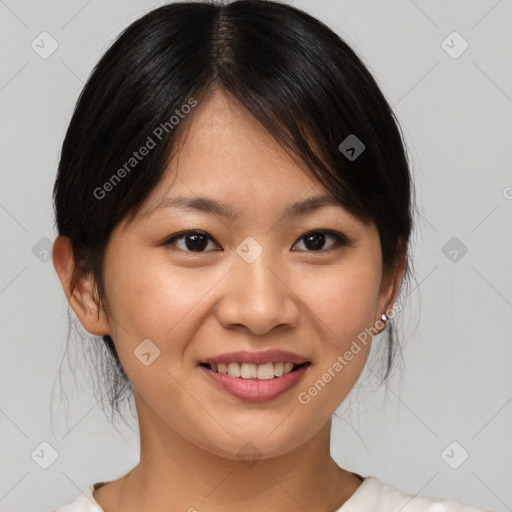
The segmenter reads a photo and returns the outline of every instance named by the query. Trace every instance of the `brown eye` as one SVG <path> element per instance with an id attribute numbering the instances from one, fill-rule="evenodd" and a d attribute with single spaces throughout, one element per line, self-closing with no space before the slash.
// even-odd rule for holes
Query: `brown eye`
<path id="1" fill-rule="evenodd" d="M 304 244 L 307 252 L 315 252 L 328 251 L 339 246 L 348 245 L 349 243 L 348 239 L 340 233 L 337 233 L 324 230 L 320 230 L 311 232 L 301 237 L 300 241 L 304 240 Z M 335 240 L 334 244 L 331 244 L 331 247 L 325 248 L 326 240 L 330 238 Z"/>
<path id="2" fill-rule="evenodd" d="M 208 242 L 213 240 L 206 232 L 194 230 L 195 231 L 189 231 L 173 236 L 165 241 L 165 245 L 174 245 L 187 252 L 210 252 L 203 250 L 208 246 Z M 177 245 L 177 241 L 181 241 L 181 245 Z"/>

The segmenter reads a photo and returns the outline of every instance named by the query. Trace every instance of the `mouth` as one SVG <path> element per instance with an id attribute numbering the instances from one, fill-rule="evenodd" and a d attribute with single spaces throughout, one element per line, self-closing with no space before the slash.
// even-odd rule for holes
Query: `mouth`
<path id="1" fill-rule="evenodd" d="M 233 396 L 240 400 L 252 402 L 260 402 L 272 400 L 287 393 L 297 386 L 312 363 L 308 361 L 301 363 L 283 362 L 258 364 L 232 362 L 228 364 L 224 363 L 212 363 L 200 362 L 198 367 L 216 388 Z"/>
<path id="2" fill-rule="evenodd" d="M 243 363 L 234 362 L 228 363 L 208 363 L 202 362 L 199 365 L 216 373 L 239 379 L 250 380 L 272 380 L 280 378 L 290 373 L 298 371 L 301 367 L 310 366 L 311 364 L 309 361 L 299 364 L 287 361 L 281 362 L 268 362 L 263 364 Z"/>

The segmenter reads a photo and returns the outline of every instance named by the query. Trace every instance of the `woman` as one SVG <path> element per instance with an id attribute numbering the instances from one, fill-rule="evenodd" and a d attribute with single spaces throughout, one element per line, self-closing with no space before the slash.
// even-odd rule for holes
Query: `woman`
<path id="1" fill-rule="evenodd" d="M 85 330 L 104 339 L 124 384 L 133 391 L 140 431 L 141 460 L 130 472 L 111 482 L 98 482 L 58 512 L 176 510 L 331 511 L 483 511 L 454 502 L 405 495 L 383 484 L 376 476 L 365 477 L 340 468 L 330 456 L 331 416 L 360 378 L 375 334 L 388 330 L 388 359 L 383 363 L 388 376 L 394 353 L 392 318 L 401 307 L 397 299 L 411 269 L 408 256 L 412 219 L 410 172 L 397 121 L 371 74 L 352 50 L 325 25 L 297 9 L 276 2 L 241 0 L 225 5 L 206 2 L 172 4 L 155 9 L 128 27 L 98 63 L 79 99 L 65 138 L 54 193 L 58 233 L 52 259 L 69 302 Z"/>

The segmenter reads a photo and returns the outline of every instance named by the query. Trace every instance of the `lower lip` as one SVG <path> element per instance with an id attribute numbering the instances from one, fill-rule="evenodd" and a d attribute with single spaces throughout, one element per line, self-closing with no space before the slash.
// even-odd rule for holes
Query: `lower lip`
<path id="1" fill-rule="evenodd" d="M 270 380 L 246 379 L 233 377 L 213 371 L 203 366 L 199 366 L 205 373 L 209 377 L 224 389 L 232 395 L 243 400 L 252 401 L 261 401 L 270 400 L 276 398 L 292 388 L 301 378 L 304 373 L 311 364 L 305 364 L 294 371 L 280 377 L 276 377 Z"/>

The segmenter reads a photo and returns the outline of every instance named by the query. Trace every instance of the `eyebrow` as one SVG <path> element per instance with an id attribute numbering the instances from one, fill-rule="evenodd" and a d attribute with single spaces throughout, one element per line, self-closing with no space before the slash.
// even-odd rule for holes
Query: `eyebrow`
<path id="1" fill-rule="evenodd" d="M 163 208 L 177 208 L 194 211 L 200 211 L 211 214 L 214 214 L 232 221 L 238 219 L 238 213 L 229 205 L 208 197 L 198 196 L 192 197 L 180 196 L 178 197 L 165 197 L 152 206 L 141 215 L 141 218 L 146 218 L 153 214 L 154 212 Z M 288 218 L 294 216 L 301 215 L 325 206 L 335 206 L 342 207 L 341 203 L 333 197 L 328 195 L 319 195 L 302 200 L 290 205 L 284 210 L 282 218 Z"/>

